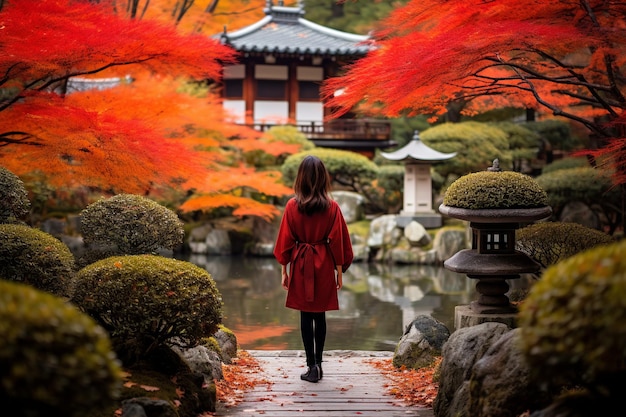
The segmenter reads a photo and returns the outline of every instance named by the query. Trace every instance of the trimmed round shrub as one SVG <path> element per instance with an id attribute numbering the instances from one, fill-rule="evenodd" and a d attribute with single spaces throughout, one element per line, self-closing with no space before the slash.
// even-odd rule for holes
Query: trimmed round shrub
<path id="1" fill-rule="evenodd" d="M 516 249 L 526 254 L 543 266 L 547 267 L 585 250 L 604 244 L 613 243 L 616 239 L 605 233 L 576 223 L 562 222 L 543 222 L 530 225 L 516 231 Z"/>
<path id="2" fill-rule="evenodd" d="M 3 167 L 0 167 L 0 223 L 13 223 L 17 222 L 29 213 L 31 205 L 28 197 L 28 193 L 24 186 L 24 184 L 19 177 Z"/>
<path id="3" fill-rule="evenodd" d="M 532 208 L 544 207 L 548 205 L 548 199 L 545 192 L 532 177 L 517 172 L 507 171 L 482 171 L 463 176 L 452 183 L 444 196 L 443 205 L 467 209 L 499 209 Z"/>
<path id="4" fill-rule="evenodd" d="M 0 280 L 0 402 L 5 410 L 11 410 L 14 415 L 36 417 L 80 417 L 90 415 L 104 408 L 113 406 L 120 392 L 122 381 L 121 367 L 112 350 L 108 335 L 93 319 L 59 298 L 26 285 Z"/>
<path id="5" fill-rule="evenodd" d="M 503 168 L 509 169 L 512 165 L 512 156 L 509 146 L 509 139 L 507 134 L 496 126 L 485 123 L 471 121 L 459 123 L 445 123 L 434 126 L 419 134 L 424 144 L 438 151 L 444 153 L 457 152 L 456 156 L 452 158 L 433 165 L 434 169 L 446 179 L 465 175 L 469 173 L 484 170 L 489 166 L 490 162 L 497 158 Z"/>
<path id="6" fill-rule="evenodd" d="M 184 237 L 183 223 L 173 211 L 146 197 L 130 194 L 120 194 L 107 199 L 102 199 L 87 206 L 81 213 L 81 231 L 85 244 L 93 244 L 107 246 L 114 246 L 119 254 L 154 254 L 160 249 L 173 249 L 183 243 Z"/>
<path id="7" fill-rule="evenodd" d="M 602 222 L 602 228 L 607 228 L 610 235 L 620 226 L 621 212 L 620 213 L 621 202 L 620 187 L 614 186 L 610 171 L 589 167 L 581 167 L 579 168 L 561 169 L 540 175 L 536 179 L 537 183 L 545 190 L 548 196 L 548 202 L 553 210 L 553 218 L 558 219 L 567 205 L 573 202 L 583 203 L 595 213 Z"/>
<path id="8" fill-rule="evenodd" d="M 170 343 L 185 347 L 196 346 L 203 337 L 211 336 L 217 329 L 222 320 L 222 299 L 213 279 L 207 271 L 189 262 L 152 255 L 127 255 L 107 258 L 89 265 L 78 272 L 72 301 L 109 331 L 116 350 L 125 363 L 144 357 L 157 347 Z"/>
<path id="9" fill-rule="evenodd" d="M 43 231 L 25 225 L 13 224 L 0 224 L 0 275 L 3 279 L 28 284 L 38 289 L 62 296 L 67 296 L 71 290 L 71 286 L 75 273 L 75 259 L 69 248 L 57 238 Z"/>
<path id="10" fill-rule="evenodd" d="M 354 152 L 333 149 L 319 148 L 315 148 L 308 151 L 290 155 L 285 161 L 282 167 L 283 180 L 287 185 L 291 186 L 295 180 L 299 166 L 303 159 L 308 155 L 313 155 L 319 157 L 324 163 L 330 175 L 334 182 L 341 185 L 350 187 L 352 191 L 358 192 L 364 187 L 369 185 L 376 177 L 378 173 L 378 166 L 365 156 Z"/>
<path id="11" fill-rule="evenodd" d="M 579 168 L 589 168 L 591 167 L 586 157 L 568 157 L 556 160 L 549 164 L 543 167 L 542 174 L 546 174 L 552 172 L 564 169 Z"/>
<path id="12" fill-rule="evenodd" d="M 573 201 L 580 201 L 591 205 L 595 203 L 601 204 L 606 203 L 619 205 L 619 191 L 618 187 L 614 187 L 611 178 L 611 173 L 604 170 L 587 167 L 580 167 L 578 168 L 562 169 L 543 174 L 536 178 L 537 183 L 546 191 L 550 205 L 554 208 L 559 208 Z"/>
<path id="13" fill-rule="evenodd" d="M 553 149 L 568 150 L 572 150 L 580 147 L 581 143 L 580 139 L 572 135 L 571 128 L 569 122 L 561 119 L 549 119 L 537 121 L 523 123 L 525 127 L 537 133 L 546 141 L 551 144 Z"/>
<path id="14" fill-rule="evenodd" d="M 527 360 L 534 379 L 541 383 L 551 383 L 557 386 L 582 386 L 596 392 L 621 392 L 626 371 L 626 281 L 626 240 L 607 245 L 603 245 L 575 255 L 548 268 L 541 279 L 533 287 L 528 297 L 521 305 L 519 313 L 519 325 L 522 330 L 522 350 Z"/>

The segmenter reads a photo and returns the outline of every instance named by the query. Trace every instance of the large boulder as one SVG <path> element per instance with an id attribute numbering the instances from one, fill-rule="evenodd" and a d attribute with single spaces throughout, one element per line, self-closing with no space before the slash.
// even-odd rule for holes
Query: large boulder
<path id="1" fill-rule="evenodd" d="M 413 320 L 407 327 L 395 350 L 392 362 L 395 367 L 403 367 L 414 369 L 418 369 L 429 366 L 441 355 L 442 347 L 449 337 L 450 333 L 446 326 L 432 317 L 427 315 L 420 315 Z"/>
<path id="2" fill-rule="evenodd" d="M 468 414 L 467 406 L 469 401 L 469 393 L 468 389 L 470 382 L 471 372 L 474 365 L 500 338 L 504 334 L 511 329 L 505 324 L 493 322 L 488 322 L 481 324 L 459 329 L 452 333 L 442 350 L 442 361 L 440 367 L 439 387 L 437 395 L 433 403 L 433 411 L 437 417 L 476 417 Z"/>
<path id="3" fill-rule="evenodd" d="M 402 235 L 402 229 L 397 227 L 396 215 L 382 215 L 372 220 L 370 224 L 370 230 L 367 242 L 367 244 L 372 250 L 379 251 L 379 256 L 384 256 L 385 252 L 398 244 Z"/>
<path id="4" fill-rule="evenodd" d="M 364 211 L 363 207 L 366 199 L 361 195 L 355 192 L 347 191 L 333 191 L 331 194 L 333 199 L 337 202 L 340 208 L 346 222 L 350 223 L 362 220 L 364 216 Z"/>
<path id="5" fill-rule="evenodd" d="M 517 417 L 526 411 L 544 407 L 551 402 L 552 395 L 539 389 L 530 377 L 529 367 L 520 348 L 520 341 L 521 329 L 517 328 L 503 334 L 474 365 L 471 372 L 468 411 L 468 416 L 495 417 Z"/>

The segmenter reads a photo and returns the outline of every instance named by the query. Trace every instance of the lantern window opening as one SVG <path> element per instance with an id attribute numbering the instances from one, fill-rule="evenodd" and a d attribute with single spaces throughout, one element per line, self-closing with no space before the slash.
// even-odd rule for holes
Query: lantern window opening
<path id="1" fill-rule="evenodd" d="M 472 249 L 476 249 L 479 254 L 509 254 L 515 252 L 515 227 L 506 227 L 491 225 L 492 226 L 481 225 L 478 227 L 474 224 L 472 228 Z"/>

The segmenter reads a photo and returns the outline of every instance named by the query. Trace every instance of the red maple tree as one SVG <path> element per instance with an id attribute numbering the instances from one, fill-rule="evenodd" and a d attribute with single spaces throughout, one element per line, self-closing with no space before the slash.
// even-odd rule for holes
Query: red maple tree
<path id="1" fill-rule="evenodd" d="M 626 141 L 625 137 L 626 81 L 624 74 L 626 59 L 626 3 L 619 1 L 591 0 L 532 0 L 521 2 L 514 0 L 414 0 L 393 12 L 374 35 L 378 48 L 352 66 L 342 75 L 327 82 L 323 89 L 325 97 L 338 116 L 358 106 L 363 111 L 381 113 L 388 116 L 427 114 L 437 116 L 455 108 L 468 115 L 505 106 L 531 109 L 569 119 L 585 126 L 598 149 L 585 152 L 613 171 L 616 184 L 626 185 Z"/>

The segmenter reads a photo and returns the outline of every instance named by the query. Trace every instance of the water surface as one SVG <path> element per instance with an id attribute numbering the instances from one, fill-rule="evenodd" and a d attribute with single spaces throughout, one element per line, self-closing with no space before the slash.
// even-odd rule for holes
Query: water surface
<path id="1" fill-rule="evenodd" d="M 439 266 L 407 266 L 354 263 L 344 275 L 344 286 L 339 295 L 340 310 L 327 312 L 327 337 L 325 350 L 360 350 L 393 351 L 407 326 L 417 315 L 430 315 L 445 324 L 452 333 L 454 326 L 454 306 L 468 304 L 474 297 L 474 283 L 463 274 L 456 273 Z M 284 307 L 286 293 L 280 284 L 280 265 L 271 257 L 218 256 L 190 255 L 187 260 L 206 269 L 216 282 L 223 299 L 223 323 L 234 332 L 241 347 L 248 350 L 271 350 L 302 349 L 299 327 L 299 312 Z"/>

